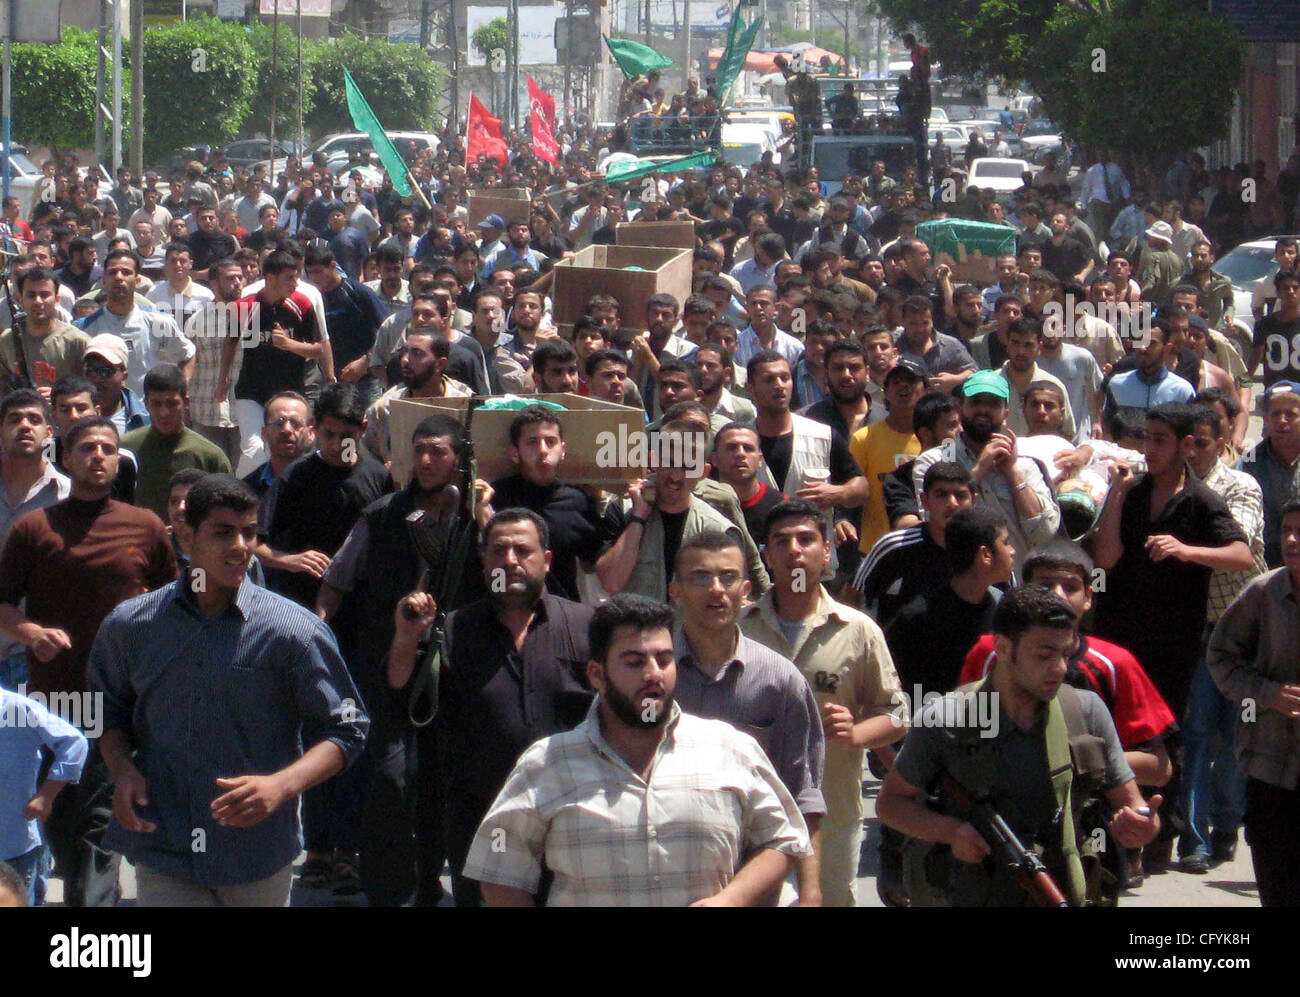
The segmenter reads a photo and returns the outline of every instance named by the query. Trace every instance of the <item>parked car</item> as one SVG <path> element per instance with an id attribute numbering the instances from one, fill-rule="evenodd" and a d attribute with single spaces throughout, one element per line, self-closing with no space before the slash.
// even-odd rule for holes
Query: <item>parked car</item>
<path id="1" fill-rule="evenodd" d="M 1266 282 L 1270 283 L 1278 269 L 1274 256 L 1276 240 L 1285 235 L 1276 235 L 1238 245 L 1212 264 L 1212 269 L 1229 279 L 1233 286 L 1233 329 L 1228 334 L 1245 358 L 1249 352 L 1253 329 L 1252 299 L 1256 289 Z M 1292 234 L 1291 238 L 1300 238 Z"/>
<path id="2" fill-rule="evenodd" d="M 1061 130 L 1051 120 L 1044 118 L 1037 118 L 1027 122 L 1016 143 L 1019 147 L 1019 154 L 1029 159 L 1032 152 L 1042 147 L 1062 145 L 1064 139 Z"/>
<path id="3" fill-rule="evenodd" d="M 936 127 L 932 121 L 928 134 L 928 143 L 932 147 L 937 138 L 941 138 L 943 142 L 952 152 L 955 160 L 959 159 L 967 144 L 969 136 L 965 130 L 949 125 Z"/>
<path id="4" fill-rule="evenodd" d="M 28 158 L 28 151 L 26 147 L 12 142 L 9 159 L 10 169 L 10 195 L 19 198 L 22 218 L 29 218 L 40 194 L 42 177 L 42 171 Z"/>
<path id="5" fill-rule="evenodd" d="M 327 135 L 314 145 L 308 155 L 309 159 L 317 153 L 324 153 L 328 161 L 332 162 L 338 161 L 345 165 L 351 152 L 374 153 L 373 146 L 368 135 L 361 132 L 350 132 Z M 429 132 L 403 131 L 388 131 L 387 135 L 401 153 L 405 154 L 404 143 L 424 148 L 438 149 L 440 142 L 438 136 Z"/>
<path id="6" fill-rule="evenodd" d="M 972 161 L 968 172 L 967 185 L 992 190 L 1002 199 L 1024 186 L 1023 174 L 1037 172 L 1029 163 L 1022 159 L 983 157 Z"/>
<path id="7" fill-rule="evenodd" d="M 248 168 L 256 163 L 267 160 L 269 140 L 265 138 L 248 138 L 234 141 L 228 144 L 225 149 L 228 164 L 232 167 Z M 275 145 L 274 158 L 279 160 L 290 155 L 296 155 L 298 151 L 297 141 L 277 140 Z"/>
<path id="8" fill-rule="evenodd" d="M 1050 154 L 1055 155 L 1058 169 L 1068 172 L 1073 165 L 1073 154 L 1068 143 L 1059 142 L 1054 144 L 1046 144 L 1034 147 L 1021 153 L 1022 157 L 1028 160 L 1032 164 L 1040 167 L 1045 166 L 1045 157 Z"/>
<path id="9" fill-rule="evenodd" d="M 309 164 L 318 152 L 324 154 L 327 168 L 337 177 L 349 171 L 348 167 L 353 151 L 372 157 L 375 152 L 369 136 L 361 132 L 329 134 L 317 142 L 303 158 L 304 163 Z M 386 133 L 400 152 L 405 155 L 407 143 L 422 148 L 437 149 L 440 143 L 439 137 L 429 132 L 390 131 Z M 365 186 L 376 189 L 382 184 L 383 171 L 381 166 L 367 164 L 353 168 L 362 170 Z M 285 161 L 277 158 L 272 164 L 263 158 L 260 163 L 268 167 L 268 175 L 274 177 L 284 169 Z"/>

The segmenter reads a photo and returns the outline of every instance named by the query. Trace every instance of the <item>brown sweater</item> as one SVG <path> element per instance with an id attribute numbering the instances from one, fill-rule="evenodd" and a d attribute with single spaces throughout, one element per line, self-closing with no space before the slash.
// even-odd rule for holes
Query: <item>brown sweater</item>
<path id="1" fill-rule="evenodd" d="M 177 579 L 176 560 L 162 521 L 152 512 L 110 499 L 91 502 L 72 498 L 27 514 L 14 524 L 0 556 L 0 603 L 17 605 L 26 597 L 25 616 L 41 626 L 62 628 L 70 636 L 72 647 L 44 663 L 28 652 L 29 689 L 43 693 L 84 691 L 86 684 L 86 663 L 100 623 L 119 603 Z"/>

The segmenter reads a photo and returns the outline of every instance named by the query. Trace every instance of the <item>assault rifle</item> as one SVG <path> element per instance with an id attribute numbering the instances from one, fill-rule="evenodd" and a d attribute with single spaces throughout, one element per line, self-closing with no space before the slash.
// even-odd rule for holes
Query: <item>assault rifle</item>
<path id="1" fill-rule="evenodd" d="M 12 330 L 17 366 L 10 379 L 13 388 L 35 388 L 24 344 L 27 318 L 26 312 L 14 298 L 14 289 L 11 283 L 11 271 L 10 260 L 18 257 L 18 253 L 10 251 L 17 247 L 7 234 L 0 234 L 0 280 L 2 280 L 9 313 L 9 323 Z"/>
<path id="2" fill-rule="evenodd" d="M 438 514 L 431 516 L 419 510 L 408 515 L 406 523 L 410 537 L 423 566 L 419 589 L 435 595 L 436 616 L 430 628 L 426 651 L 418 665 L 408 704 L 408 715 L 413 725 L 422 728 L 433 722 L 439 709 L 439 676 L 445 649 L 445 621 L 448 610 L 459 594 L 472 545 L 477 541 L 476 498 L 477 463 L 471 432 L 474 411 L 481 399 L 470 398 L 466 410 L 465 444 L 459 469 L 462 485 L 450 484 L 444 489 L 442 508 Z M 414 618 L 409 605 L 404 605 L 403 612 L 408 618 Z"/>
<path id="3" fill-rule="evenodd" d="M 940 780 L 943 792 L 951 799 L 992 850 L 994 860 L 998 865 L 1015 871 L 1018 882 L 1038 907 L 1068 907 L 1068 901 L 1039 856 L 1025 847 L 989 800 L 977 800 L 951 775 L 944 773 Z"/>

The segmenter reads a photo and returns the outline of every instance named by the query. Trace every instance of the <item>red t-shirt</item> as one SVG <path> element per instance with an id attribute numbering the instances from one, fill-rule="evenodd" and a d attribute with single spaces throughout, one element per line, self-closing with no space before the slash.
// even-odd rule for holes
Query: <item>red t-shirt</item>
<path id="1" fill-rule="evenodd" d="M 1095 692 L 1101 697 L 1112 715 L 1122 747 L 1126 750 L 1141 750 L 1167 740 L 1177 729 L 1174 715 L 1134 656 L 1124 648 L 1091 636 L 1081 638 L 1081 645 L 1068 664 L 1067 679 L 1071 685 Z M 990 671 L 994 660 L 993 635 L 982 635 L 966 656 L 960 679 L 961 684 L 979 681 Z"/>
<path id="2" fill-rule="evenodd" d="M 7 222 L 14 237 L 19 240 L 25 242 L 30 242 L 34 240 L 34 235 L 30 227 L 27 222 L 21 219 L 9 220 Z"/>
<path id="3" fill-rule="evenodd" d="M 931 70 L 930 58 L 928 48 L 918 42 L 911 50 L 912 75 L 922 82 L 928 82 Z"/>

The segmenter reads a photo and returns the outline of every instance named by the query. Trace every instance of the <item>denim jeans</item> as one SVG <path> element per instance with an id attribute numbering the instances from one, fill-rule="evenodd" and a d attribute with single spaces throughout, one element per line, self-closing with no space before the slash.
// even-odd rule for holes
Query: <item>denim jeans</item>
<path id="1" fill-rule="evenodd" d="M 48 846 L 42 845 L 22 855 L 4 860 L 22 879 L 26 888 L 27 904 L 32 907 L 41 906 L 44 902 L 50 869 Z"/>
<path id="2" fill-rule="evenodd" d="M 1179 856 L 1186 857 L 1197 853 L 1208 855 L 1211 850 L 1211 830 L 1235 836 L 1241 825 L 1245 807 L 1246 777 L 1235 764 L 1233 746 L 1238 705 L 1226 699 L 1215 684 L 1205 662 L 1201 660 L 1194 675 L 1184 722 L 1184 761 L 1179 797 L 1188 824 L 1179 841 Z"/>
<path id="3" fill-rule="evenodd" d="M 25 686 L 28 680 L 27 652 L 25 648 L 21 648 L 14 653 L 0 660 L 0 687 L 12 692 L 17 692 L 20 686 Z"/>

